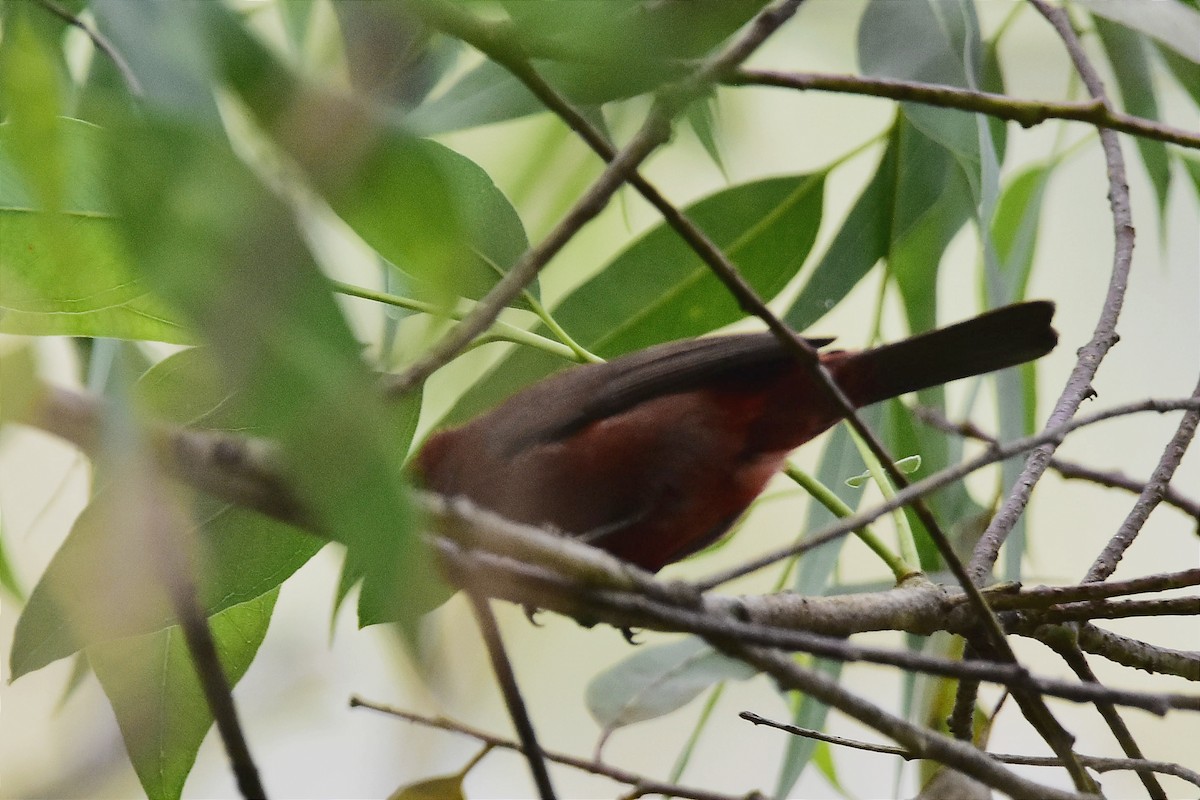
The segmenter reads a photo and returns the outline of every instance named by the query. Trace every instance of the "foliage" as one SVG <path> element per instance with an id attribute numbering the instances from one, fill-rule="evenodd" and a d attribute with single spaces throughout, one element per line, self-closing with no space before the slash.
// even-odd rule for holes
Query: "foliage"
<path id="1" fill-rule="evenodd" d="M 0 531 L 0 583 L 21 614 L 8 655 L 11 680 L 81 652 L 112 704 L 134 770 L 149 798 L 178 798 L 213 717 L 154 559 L 163 518 L 186 520 L 172 529 L 194 575 L 195 593 L 229 682 L 236 684 L 258 655 L 282 586 L 330 541 L 344 553 L 342 579 L 330 592 L 335 607 L 356 588 L 359 625 L 397 624 L 408 652 L 421 662 L 420 619 L 450 596 L 423 541 L 406 463 L 424 423 L 462 421 L 537 379 L 569 366 L 560 345 L 606 359 L 664 341 L 712 333 L 745 320 L 748 313 L 668 222 L 647 218 L 631 192 L 603 213 L 604 243 L 570 231 L 587 275 L 558 260 L 517 294 L 477 344 L 488 346 L 445 371 L 470 378 L 453 392 L 442 379 L 397 401 L 380 392 L 376 373 L 405 368 L 455 320 L 479 306 L 567 209 L 563 194 L 601 169 L 567 145 L 540 150 L 564 124 L 510 67 L 522 58 L 602 136 L 621 142 L 655 97 L 669 97 L 700 63 L 738 38 L 765 3 L 524 0 L 480 3 L 273 0 L 269 2 L 32 0 L 0 4 L 0 330 L 21 343 L 71 336 L 82 380 L 118 411 L 101 419 L 90 500 L 25 599 L 20 591 L 20 542 L 8 523 Z M 704 86 L 680 113 L 668 151 L 727 183 L 678 204 L 790 326 L 806 331 L 855 296 L 877 296 L 863 331 L 878 340 L 887 307 L 900 308 L 907 329 L 927 330 L 948 317 L 941 286 L 968 282 L 986 307 L 1022 300 L 1036 282 L 1042 215 L 1059 171 L 1076 151 L 1059 139 L 1033 163 L 1008 164 L 1017 129 L 980 114 L 902 102 L 880 129 L 849 133 L 839 158 L 802 172 L 733 164 L 739 88 Z M 870 1 L 853 26 L 862 74 L 1004 93 L 1002 40 L 1010 23 L 983 25 L 968 0 Z M 1179 30 L 1195 30 L 1200 13 L 1184 2 L 1165 0 L 1132 15 L 1097 1 L 1078 8 L 1110 62 L 1124 110 L 1154 120 L 1180 91 L 1194 94 L 1200 53 Z M 265 516 L 155 475 L 156 428 L 168 423 L 262 439 L 277 445 L 280 472 L 307 510 L 305 524 Z M 674 712 L 707 690 L 755 671 L 687 637 L 645 647 L 593 678 L 585 704 L 606 732 Z M 961 461 L 961 440 L 916 423 L 895 400 L 868 418 L 893 454 L 919 457 L 921 476 Z M 1196 156 L 1145 137 L 1137 142 L 1165 237 L 1172 195 L 1200 186 Z M 1036 431 L 1038 386 L 1031 368 L 974 387 L 1000 410 L 992 427 L 1007 441 Z M 1001 499 L 1021 468 L 1013 461 L 987 497 L 955 484 L 930 498 L 938 518 L 971 524 Z M 845 483 L 865 469 L 845 430 L 829 437 L 815 475 L 851 508 L 863 497 Z M 4 345 L 4 422 L 28 420 L 37 350 Z M 812 762 L 839 782 L 824 746 L 792 738 L 774 776 L 744 776 L 785 796 Z M 342 278 L 378 282 L 378 273 L 344 266 L 347 253 L 368 253 L 395 304 L 419 311 L 341 303 Z M 811 596 L 836 591 L 839 543 L 801 560 L 790 587 Z M 395 797 L 471 796 L 466 771 L 399 789 Z M 483 56 L 452 33 L 461 13 L 491 25 L 498 51 Z M 829 708 L 815 698 L 782 692 L 797 724 L 821 728 Z M 923 571 L 945 567 L 921 523 L 911 516 Z M 1022 527 L 1006 552 L 1003 576 L 1019 581 L 1027 542 Z M 945 256 L 965 236 L 981 254 L 975 264 Z M 82 18 L 111 52 L 99 48 L 55 10 Z M 822 529 L 832 513 L 813 502 L 804 529 Z M 910 683 L 902 697 L 914 720 L 926 714 Z M 846 213 L 831 213 L 834 181 L 839 195 L 854 196 Z M 918 401 L 945 411 L 945 393 L 934 388 Z M 843 166 L 873 163 L 857 186 Z M 840 664 L 816 660 L 822 673 L 842 681 Z M 473 161 L 471 143 L 483 139 L 491 155 Z M 536 333 L 514 345 L 505 325 Z M 774 131 L 804 147 L 806 130 Z M 689 188 L 663 184 L 669 197 L 688 197 Z"/>

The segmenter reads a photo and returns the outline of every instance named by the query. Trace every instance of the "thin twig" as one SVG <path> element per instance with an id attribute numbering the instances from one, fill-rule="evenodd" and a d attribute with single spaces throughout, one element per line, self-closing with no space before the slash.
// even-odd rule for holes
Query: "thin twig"
<path id="1" fill-rule="evenodd" d="M 806 91 L 811 90 L 871 96 L 985 114 L 996 118 L 1014 121 L 1026 128 L 1054 119 L 1076 121 L 1149 139 L 1167 142 L 1200 150 L 1200 133 L 1185 130 L 1154 121 L 1114 111 L 1098 99 L 1082 102 L 1056 102 L 1036 101 L 952 86 L 887 78 L 852 75 L 743 69 L 732 72 L 723 78 L 724 83 L 734 86 L 766 86 Z"/>
<path id="2" fill-rule="evenodd" d="M 1200 696 L 1177 694 L 1155 694 L 1080 684 L 1033 676 L 1017 664 L 983 660 L 961 661 L 908 651 L 900 651 L 855 644 L 843 638 L 801 630 L 802 620 L 774 625 L 738 618 L 739 603 L 709 601 L 696 608 L 662 590 L 655 597 L 631 588 L 598 588 L 581 584 L 579 579 L 540 565 L 475 549 L 468 549 L 444 538 L 434 543 L 448 577 L 454 584 L 485 585 L 492 596 L 593 620 L 600 619 L 616 626 L 691 633 L 708 638 L 727 639 L 774 649 L 799 652 L 840 661 L 878 664 L 947 677 L 977 679 L 1011 687 L 1021 687 L 1074 702 L 1091 703 L 1100 698 L 1162 715 L 1172 710 L 1200 711 Z M 501 538 L 506 538 L 504 529 L 491 529 Z"/>
<path id="3" fill-rule="evenodd" d="M 756 725 L 763 725 L 796 735 L 832 744 L 869 752 L 898 756 L 906 760 L 921 759 L 920 755 L 903 748 L 866 742 L 772 720 L 753 712 L 743 711 L 738 716 Z M 1125 758 L 1114 758 L 1080 755 L 1080 759 L 1087 767 L 1103 772 L 1118 770 L 1129 770 L 1141 772 L 1155 772 L 1175 776 L 1200 786 L 1200 774 L 1175 763 Z M 1029 766 L 1062 766 L 1058 758 L 987 752 L 989 756 L 1004 763 Z"/>
<path id="4" fill-rule="evenodd" d="M 592 774 L 603 776 L 635 788 L 638 796 L 652 794 L 685 798 L 689 800 L 762 800 L 763 796 L 756 792 L 746 795 L 734 796 L 658 781 L 596 761 L 583 759 L 551 751 L 541 751 L 548 760 Z M 500 737 L 444 717 L 432 717 L 369 701 L 355 696 L 350 699 L 350 707 L 362 707 L 399 718 L 412 723 L 470 737 L 493 747 L 519 752 L 523 750 L 521 743 Z"/>
<path id="5" fill-rule="evenodd" d="M 1113 573 L 1125 552 L 1140 532 L 1153 509 L 1160 503 L 1169 484 L 1200 423 L 1200 409 L 1192 409 L 1185 413 L 1176 431 L 1164 450 L 1159 462 L 1137 501 L 1117 531 L 1087 572 L 1083 582 L 1094 582 L 1103 581 Z M 1200 399 L 1200 381 L 1193 391 L 1192 397 Z"/>
<path id="6" fill-rule="evenodd" d="M 154 530 L 150 539 L 153 557 L 180 628 L 205 699 L 228 757 L 240 794 L 247 800 L 266 800 L 267 796 L 240 722 L 232 694 L 232 687 L 222 665 L 207 617 L 198 599 L 198 591 L 187 554 L 191 549 L 181 537 L 189 535 L 188 527 L 178 519 L 172 519 L 168 491 L 158 491 L 158 500 L 143 504 L 143 512 L 152 515 Z M 148 483 L 159 479 L 147 478 Z"/>
<path id="7" fill-rule="evenodd" d="M 1129 759 L 1143 760 L 1145 756 L 1115 705 L 1106 701 L 1098 701 L 1095 706 Z M 1059 655 L 1085 684 L 1101 685 L 1098 679 L 1076 641 L 1068 641 L 1066 645 L 1056 649 Z M 1139 772 L 1138 776 L 1152 800 L 1167 800 L 1167 795 L 1155 776 L 1149 772 Z"/>
<path id="8" fill-rule="evenodd" d="M 491 663 L 511 718 L 522 745 L 521 749 L 528 763 L 541 800 L 555 800 L 556 796 L 548 774 L 542 749 L 538 743 L 535 731 L 501 637 L 498 624 L 487 597 L 469 588 L 466 593 L 488 652 Z"/>
<path id="9" fill-rule="evenodd" d="M 1146 488 L 1146 482 L 1135 479 L 1117 471 L 1103 471 L 1052 456 L 1048 466 L 1064 478 L 1087 481 L 1110 488 L 1119 488 L 1139 495 Z M 926 406 L 916 406 L 913 410 L 914 415 L 924 423 L 939 430 L 994 445 L 998 442 L 997 438 L 986 432 L 970 421 L 954 422 L 950 420 L 937 409 Z M 1172 505 L 1200 522 L 1200 503 L 1189 499 L 1171 486 L 1165 486 L 1162 498 L 1163 502 Z"/>
<path id="10" fill-rule="evenodd" d="M 642 126 L 626 146 L 613 155 L 603 173 L 542 242 L 528 250 L 461 323 L 404 372 L 387 380 L 384 389 L 393 397 L 415 388 L 437 369 L 446 364 L 494 321 L 496 317 L 534 278 L 542 268 L 589 221 L 599 214 L 619 188 L 628 182 L 641 162 L 671 137 L 671 120 L 719 74 L 737 66 L 794 13 L 802 0 L 785 0 L 777 6 L 769 8 L 758 15 L 741 38 L 700 67 L 693 75 L 659 94 Z M 430 4 L 426 8 L 435 9 L 447 7 Z"/>
<path id="11" fill-rule="evenodd" d="M 1090 797 L 1095 795 L 1064 791 L 1031 781 L 1013 772 L 988 755 L 969 744 L 913 724 L 882 709 L 845 689 L 835 680 L 818 671 L 802 666 L 789 656 L 777 651 L 747 646 L 735 641 L 726 640 L 711 642 L 719 649 L 731 656 L 743 660 L 772 677 L 784 688 L 801 691 L 882 733 L 923 758 L 938 761 L 1014 798 L 1037 798 L 1043 800 Z"/>
<path id="12" fill-rule="evenodd" d="M 1099 136 L 1106 161 L 1114 232 L 1114 254 L 1109 283 L 1100 315 L 1090 341 L 1080 349 L 1076 364 L 1045 425 L 1047 429 L 1057 428 L 1074 416 L 1083 400 L 1094 393 L 1091 383 L 1104 357 L 1117 340 L 1116 326 L 1127 288 L 1135 235 L 1130 206 L 1125 164 L 1117 134 L 1110 130 L 1100 129 Z M 1050 440 L 1031 454 L 1007 499 L 995 515 L 977 544 L 970 565 L 971 577 L 978 582 L 985 581 L 990 574 L 1001 547 L 1028 503 L 1032 490 L 1047 468 L 1059 441 Z M 1058 32 L 1079 74 L 1092 97 L 1111 109 L 1104 85 L 1074 32 L 1065 11 L 1051 7 L 1042 0 L 1029 0 Z"/>
<path id="13" fill-rule="evenodd" d="M 895 497 L 870 509 L 839 520 L 818 534 L 805 538 L 802 542 L 775 550 L 699 582 L 696 588 L 705 591 L 841 537 L 920 497 L 956 482 L 978 469 L 1036 448 L 1058 444 L 1072 431 L 1104 420 L 1144 411 L 1166 412 L 1200 407 L 1200 400 L 1190 398 L 1170 401 L 1147 400 L 1115 407 L 1090 415 L 1068 420 L 1037 434 L 994 447 L 974 458 L 953 466 L 898 491 Z"/>
<path id="14" fill-rule="evenodd" d="M 144 96 L 144 90 L 138 78 L 117 48 L 102 33 L 88 25 L 75 15 L 52 0 L 37 0 L 38 4 L 70 25 L 79 29 L 93 42 L 94 46 L 108 57 L 116 67 L 131 94 L 136 97 Z"/>

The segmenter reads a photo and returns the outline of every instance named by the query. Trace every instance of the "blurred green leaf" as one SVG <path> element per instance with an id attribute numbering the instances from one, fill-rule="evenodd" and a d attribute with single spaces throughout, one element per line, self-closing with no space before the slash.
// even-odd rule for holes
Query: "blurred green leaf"
<path id="1" fill-rule="evenodd" d="M 0 512 L 0 587 L 19 605 L 23 605 L 26 601 L 26 594 L 21 586 L 8 553 L 5 530 L 3 523 L 3 514 Z"/>
<path id="2" fill-rule="evenodd" d="M 427 551 L 418 539 L 402 469 L 418 411 L 415 399 L 389 405 L 380 396 L 375 378 L 360 360 L 360 349 L 332 297 L 328 281 L 316 268 L 295 225 L 290 209 L 266 190 L 224 144 L 183 125 L 145 115 L 112 131 L 110 179 L 125 223 L 123 232 L 141 275 L 182 310 L 210 345 L 226 390 L 237 390 L 251 426 L 279 442 L 291 487 L 324 533 L 348 546 L 346 568 L 353 575 L 365 575 L 359 610 L 361 624 L 400 619 L 410 625 L 444 595 Z"/>
<path id="3" fill-rule="evenodd" d="M 160 111 L 213 131 L 221 130 L 222 123 L 213 92 L 214 69 L 203 39 L 197 35 L 198 22 L 195 11 L 211 4 L 206 0 L 180 0 L 170 3 L 131 3 L 126 0 L 91 0 L 89 7 L 97 28 L 125 58 L 142 91 L 139 100 L 153 105 Z M 118 96 L 107 96 L 106 101 L 119 106 Z M 122 85 L 122 94 L 128 90 Z"/>
<path id="4" fill-rule="evenodd" d="M 564 299 L 553 312 L 554 318 L 586 349 L 608 358 L 664 341 L 703 334 L 742 318 L 744 313 L 699 257 L 664 223 L 653 228 L 616 257 L 607 267 Z M 801 266 L 811 248 L 821 217 L 824 174 L 767 179 L 726 189 L 687 207 L 686 213 L 725 252 L 760 296 L 769 298 L 781 290 Z M 527 348 L 516 350 L 463 396 L 445 421 L 460 421 L 486 409 L 517 389 L 565 366 L 559 358 Z"/>
<path id="5" fill-rule="evenodd" d="M 688 123 L 713 163 L 724 175 L 726 172 L 717 137 L 716 102 L 716 96 L 701 97 L 686 108 L 686 118 Z"/>
<path id="6" fill-rule="evenodd" d="M 1095 17 L 1102 17 L 1127 28 L 1138 31 L 1157 40 L 1191 62 L 1200 64 L 1200 11 L 1176 0 L 1079 0 L 1079 4 L 1085 8 Z"/>
<path id="7" fill-rule="evenodd" d="M 1200 157 L 1184 154 L 1180 156 L 1180 160 L 1184 165 L 1186 173 L 1190 177 L 1197 195 L 1200 196 Z"/>
<path id="8" fill-rule="evenodd" d="M 1144 41 L 1141 35 L 1120 24 L 1111 22 L 1102 16 L 1094 16 L 1096 32 L 1105 51 L 1119 87 L 1124 108 L 1128 113 L 1151 120 L 1160 119 L 1155 89 Z M 1135 137 L 1138 150 L 1157 197 L 1160 225 L 1164 220 L 1171 179 L 1169 155 L 1165 143 L 1141 137 Z"/>
<path id="9" fill-rule="evenodd" d="M 483 170 L 468 159 L 437 143 L 417 139 L 357 100 L 302 83 L 227 11 L 213 4 L 205 17 L 223 74 L 270 137 L 297 162 L 336 213 L 386 259 L 425 286 L 442 295 L 454 294 L 476 299 L 485 295 L 529 245 L 516 211 Z M 536 283 L 528 289 L 536 296 Z"/>
<path id="10" fill-rule="evenodd" d="M 1200 106 L 1200 64 L 1190 61 L 1163 45 L 1156 43 L 1156 49 L 1181 87 L 1189 93 L 1195 105 Z"/>
<path id="11" fill-rule="evenodd" d="M 158 631 L 175 623 L 143 536 L 130 529 L 128 499 L 120 490 L 100 492 L 81 514 L 34 589 L 18 621 L 10 657 L 13 679 L 99 642 Z M 265 517 L 200 498 L 195 505 L 199 602 L 209 616 L 272 591 L 313 555 L 324 543 Z"/>
<path id="12" fill-rule="evenodd" d="M 791 790 L 810 762 L 819 757 L 821 743 L 814 739 L 797 736 L 788 736 L 785 745 L 785 750 L 773 796 L 781 800 L 791 796 Z M 791 723 L 797 726 L 817 730 L 824 730 L 829 707 L 809 695 L 792 692 L 792 712 Z M 844 666 L 843 662 L 823 659 L 812 659 L 811 668 L 834 680 L 839 680 Z M 821 771 L 829 777 L 837 774 L 829 772 L 827 766 L 823 766 Z M 831 777 L 831 783 L 836 779 Z"/>
<path id="13" fill-rule="evenodd" d="M 104 195 L 102 169 L 97 153 L 104 132 L 80 120 L 58 119 L 54 135 L 45 138 L 36 154 L 27 157 L 13 141 L 20 136 L 20 125 L 0 125 L 0 287 L 0 332 L 35 335 L 71 335 L 154 340 L 181 343 L 191 339 L 173 313 L 134 276 L 128 257 L 119 240 Z M 45 164 L 61 161 L 65 178 L 59 188 L 36 190 L 31 184 L 48 184 L 55 179 L 40 173 Z M 45 210 L 37 198 L 52 195 L 60 210 Z"/>
<path id="14" fill-rule="evenodd" d="M 519 0 L 502 4 L 511 17 L 507 29 L 517 36 L 536 71 L 576 106 L 591 107 L 642 94 L 685 74 L 688 60 L 699 59 L 748 21 L 765 3 L 761 0 L 733 3 L 722 0 L 693 0 L 686 4 L 641 2 L 637 0 L 573 0 L 569 4 L 550 0 Z M 414 130 L 429 135 L 512 119 L 543 111 L 545 107 L 508 71 L 494 62 L 486 61 L 463 76 L 445 92 L 414 110 L 409 121 Z"/>
<path id="15" fill-rule="evenodd" d="M 173 626 L 151 634 L 97 644 L 87 649 L 88 659 L 112 705 L 130 760 L 150 800 L 178 800 L 201 743 L 213 720 L 181 630 Z M 277 589 L 255 599 L 230 607 L 207 620 L 227 679 L 232 687 L 245 674 L 265 636 L 278 593 Z"/>
<path id="16" fill-rule="evenodd" d="M 713 684 L 726 680 L 742 680 L 755 676 L 755 670 L 744 663 L 720 654 L 699 638 L 690 636 L 670 644 L 641 646 L 637 652 L 596 676 L 588 685 L 585 696 L 588 709 L 594 719 L 607 731 L 669 714 L 685 705 Z"/>
<path id="17" fill-rule="evenodd" d="M 307 37 L 317 0 L 277 0 L 274 4 L 278 10 L 288 40 L 294 51 L 298 52 L 303 50 Z M 334 5 L 335 10 L 342 4 Z"/>

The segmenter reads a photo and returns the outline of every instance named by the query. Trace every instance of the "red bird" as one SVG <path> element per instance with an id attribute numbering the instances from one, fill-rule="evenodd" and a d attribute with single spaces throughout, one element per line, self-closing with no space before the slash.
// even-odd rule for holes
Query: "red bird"
<path id="1" fill-rule="evenodd" d="M 653 572 L 718 540 L 761 491 L 791 451 L 837 423 L 843 416 L 811 370 L 800 364 L 770 332 L 685 340 L 659 345 L 603 363 L 570 368 L 524 389 L 493 410 L 460 427 L 433 434 L 416 461 L 425 486 L 446 496 L 463 496 L 510 519 L 555 530 L 579 538 Z M 829 351 L 819 357 L 856 408 L 905 393 L 1027 362 L 1050 352 L 1056 344 L 1052 302 L 1038 301 L 1004 307 L 951 326 L 866 351 Z M 816 347 L 831 340 L 809 340 Z"/>

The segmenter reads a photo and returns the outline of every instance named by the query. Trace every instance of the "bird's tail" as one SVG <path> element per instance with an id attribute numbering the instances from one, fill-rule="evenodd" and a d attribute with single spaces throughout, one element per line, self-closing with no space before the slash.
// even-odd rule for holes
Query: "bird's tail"
<path id="1" fill-rule="evenodd" d="M 1003 307 L 962 322 L 863 352 L 846 354 L 845 358 L 832 360 L 829 364 L 835 378 L 856 406 L 864 406 L 910 392 L 1024 363 L 1049 353 L 1057 344 L 1057 333 L 1051 325 L 1055 305 L 1048 301 L 1033 301 Z"/>

